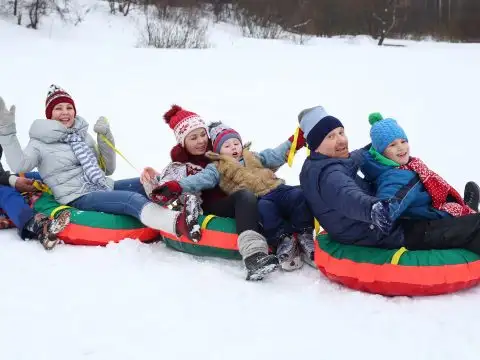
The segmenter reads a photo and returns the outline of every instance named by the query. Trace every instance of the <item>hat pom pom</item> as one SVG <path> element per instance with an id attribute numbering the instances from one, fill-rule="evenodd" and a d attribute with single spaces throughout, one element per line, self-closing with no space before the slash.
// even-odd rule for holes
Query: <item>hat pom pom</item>
<path id="1" fill-rule="evenodd" d="M 166 123 L 169 124 L 172 117 L 176 115 L 178 112 L 183 110 L 180 106 L 176 105 L 172 105 L 171 109 L 166 112 L 163 117 Z"/>
<path id="2" fill-rule="evenodd" d="M 49 88 L 48 87 L 47 97 L 49 97 L 50 96 L 56 92 L 65 92 L 61 87 L 55 84 L 51 84 Z"/>
<path id="3" fill-rule="evenodd" d="M 371 113 L 368 118 L 370 125 L 373 125 L 379 121 L 383 120 L 383 116 L 378 112 L 373 112 L 375 113 Z"/>
<path id="4" fill-rule="evenodd" d="M 208 130 L 209 132 L 214 128 L 223 124 L 222 123 L 221 121 L 213 121 L 215 122 L 211 122 L 208 126 Z"/>

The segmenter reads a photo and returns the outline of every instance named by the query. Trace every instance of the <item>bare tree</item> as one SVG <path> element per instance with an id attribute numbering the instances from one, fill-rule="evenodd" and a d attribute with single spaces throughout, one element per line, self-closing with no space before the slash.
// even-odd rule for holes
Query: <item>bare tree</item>
<path id="1" fill-rule="evenodd" d="M 27 26 L 28 28 L 37 29 L 43 17 L 53 12 L 57 13 L 63 21 L 69 21 L 70 9 L 70 4 L 69 0 L 56 1 L 54 0 L 31 0 L 23 5 L 22 3 L 22 8 L 27 12 L 30 22 Z M 19 9 L 17 17 L 18 24 L 20 25 L 22 20 L 22 13 Z"/>
<path id="2" fill-rule="evenodd" d="M 17 16 L 18 10 L 18 0 L 14 0 L 13 5 L 13 15 L 16 16 Z"/>
<path id="3" fill-rule="evenodd" d="M 234 18 L 236 22 L 240 27 L 243 35 L 247 37 L 269 39 L 277 39 L 284 36 L 284 31 L 279 21 L 278 8 L 274 3 L 277 0 L 266 0 L 262 1 L 252 0 L 236 0 L 234 7 Z"/>
<path id="4" fill-rule="evenodd" d="M 293 39 L 294 42 L 300 45 L 303 45 L 312 37 L 307 35 L 303 29 L 310 23 L 311 19 L 309 19 L 304 22 L 300 24 L 293 25 L 290 29 L 288 29 L 290 32 L 294 34 Z"/>
<path id="5" fill-rule="evenodd" d="M 381 16 L 374 12 L 373 15 L 374 18 L 379 21 L 380 25 L 380 31 L 378 45 L 379 46 L 383 45 L 384 40 L 390 31 L 395 27 L 396 23 L 396 18 L 397 4 L 395 0 L 386 0 L 385 8 Z"/>
<path id="6" fill-rule="evenodd" d="M 116 0 L 108 0 L 109 5 L 110 9 L 110 13 L 113 14 L 117 13 L 116 12 Z"/>
<path id="7" fill-rule="evenodd" d="M 28 15 L 29 13 L 30 24 L 26 26 L 33 29 L 37 29 L 40 20 L 42 16 L 46 15 L 47 9 L 47 1 L 45 0 L 34 0 L 29 4 L 27 5 Z"/>
<path id="8" fill-rule="evenodd" d="M 124 16 L 127 16 L 130 10 L 131 6 L 134 2 L 134 0 L 124 0 L 118 3 L 118 7 L 119 11 L 123 13 Z"/>
<path id="9" fill-rule="evenodd" d="M 141 45 L 159 48 L 205 48 L 209 46 L 206 36 L 207 35 L 208 25 L 202 18 L 202 12 L 196 8 L 179 8 L 162 5 L 157 5 L 153 14 L 149 9 L 145 14 L 145 27 L 141 35 Z"/>

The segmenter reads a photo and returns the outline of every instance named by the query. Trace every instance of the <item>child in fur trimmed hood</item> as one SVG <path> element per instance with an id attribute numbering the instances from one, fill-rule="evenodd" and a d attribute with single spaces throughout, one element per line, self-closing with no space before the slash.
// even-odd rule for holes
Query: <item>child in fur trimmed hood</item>
<path id="1" fill-rule="evenodd" d="M 385 119 L 378 113 L 374 113 L 369 116 L 369 121 L 372 126 L 370 132 L 372 143 L 370 147 L 362 150 L 362 157 L 360 168 L 367 180 L 373 183 L 376 190 L 376 196 L 381 199 L 387 200 L 390 219 L 394 221 L 400 218 L 421 219 L 433 220 L 451 216 L 457 217 L 472 214 L 478 211 L 479 187 L 473 182 L 469 182 L 466 187 L 465 194 L 467 205 L 458 192 L 441 177 L 430 169 L 418 158 L 410 156 L 410 148 L 407 136 L 405 132 L 394 119 L 389 118 Z"/>
<path id="2" fill-rule="evenodd" d="M 170 201 L 181 193 L 194 193 L 219 186 L 225 193 L 230 194 L 242 189 L 251 190 L 258 198 L 258 206 L 263 225 L 265 235 L 270 246 L 276 249 L 277 256 L 284 269 L 292 270 L 302 265 L 298 260 L 300 250 L 306 255 L 308 261 L 313 260 L 314 245 L 313 238 L 313 217 L 306 203 L 303 193 L 299 187 L 285 185 L 284 180 L 277 178 L 273 170 L 285 164 L 285 156 L 292 142 L 286 141 L 274 149 L 267 149 L 259 153 L 254 153 L 243 147 L 240 133 L 220 122 L 209 124 L 209 133 L 213 146 L 213 152 L 207 152 L 206 156 L 213 160 L 205 169 L 194 175 L 166 183 L 155 191 L 165 196 L 165 201 Z M 298 234 L 296 242 L 293 234 L 294 232 Z"/>

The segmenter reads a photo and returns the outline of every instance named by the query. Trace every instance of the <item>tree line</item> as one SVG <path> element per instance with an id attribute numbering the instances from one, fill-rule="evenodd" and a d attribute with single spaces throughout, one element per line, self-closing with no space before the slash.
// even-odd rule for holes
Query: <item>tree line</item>
<path id="1" fill-rule="evenodd" d="M 137 7 L 149 8 L 153 6 L 163 13 L 170 8 L 194 9 L 212 13 L 217 21 L 234 21 L 242 27 L 246 36 L 265 37 L 274 37 L 282 31 L 287 31 L 295 34 L 315 36 L 356 35 L 369 35 L 382 42 L 385 37 L 417 39 L 427 37 L 449 41 L 480 42 L 480 0 L 107 0 L 112 13 L 120 13 L 127 16 L 132 8 Z M 76 14 L 69 8 L 70 0 L 0 0 L 1 10 L 17 17 L 20 26 L 27 16 L 27 26 L 36 29 L 42 16 L 53 11 L 81 23 L 81 16 Z M 259 28 L 269 29 L 267 31 L 253 31 Z"/>

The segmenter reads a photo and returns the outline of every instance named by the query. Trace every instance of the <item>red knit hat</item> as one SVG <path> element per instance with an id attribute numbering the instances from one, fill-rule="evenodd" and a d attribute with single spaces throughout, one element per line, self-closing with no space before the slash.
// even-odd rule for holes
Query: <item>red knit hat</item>
<path id="1" fill-rule="evenodd" d="M 195 113 L 185 110 L 177 105 L 172 105 L 171 109 L 164 114 L 164 118 L 166 122 L 174 132 L 178 144 L 184 147 L 184 141 L 186 136 L 191 132 L 197 129 L 202 128 L 208 133 L 208 129 L 204 121 L 200 116 Z"/>
<path id="2" fill-rule="evenodd" d="M 45 102 L 46 107 L 45 112 L 47 119 L 51 119 L 53 110 L 56 105 L 60 103 L 68 103 L 72 105 L 74 109 L 76 117 L 76 110 L 74 101 L 70 95 L 66 91 L 60 87 L 56 85 L 52 84 L 49 89 L 47 96 L 46 103 Z"/>

